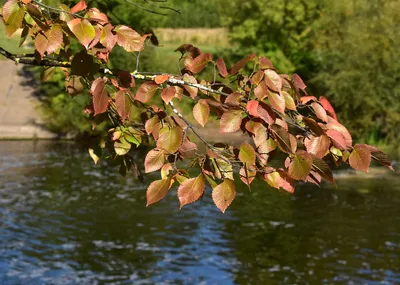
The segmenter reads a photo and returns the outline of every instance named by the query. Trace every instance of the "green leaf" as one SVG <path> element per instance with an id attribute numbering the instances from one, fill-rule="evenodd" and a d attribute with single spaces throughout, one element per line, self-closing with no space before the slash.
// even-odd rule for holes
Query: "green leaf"
<path id="1" fill-rule="evenodd" d="M 312 166 L 313 160 L 311 155 L 305 151 L 299 150 L 301 151 L 297 151 L 292 159 L 291 164 L 290 162 L 288 173 L 290 177 L 296 180 L 301 180 L 306 178 L 310 172 Z"/>
<path id="2" fill-rule="evenodd" d="M 67 24 L 69 28 L 83 46 L 87 49 L 92 41 L 95 37 L 96 33 L 94 28 L 88 20 L 76 18 L 68 22 Z"/>
<path id="3" fill-rule="evenodd" d="M 212 195 L 213 200 L 218 209 L 220 209 L 223 214 L 225 211 L 232 202 L 234 200 L 236 193 L 235 188 L 234 181 L 230 179 L 224 179 L 224 181 L 220 184 L 213 188 Z"/>
<path id="4" fill-rule="evenodd" d="M 193 115 L 197 122 L 203 127 L 204 127 L 207 122 L 209 117 L 210 109 L 209 105 L 208 105 L 206 100 L 202 99 L 198 101 L 198 103 L 194 106 L 193 111 Z"/>
<path id="5" fill-rule="evenodd" d="M 349 163 L 352 168 L 363 171 L 368 172 L 371 160 L 371 151 L 369 147 L 367 145 L 363 144 L 356 144 L 353 148 L 349 158 Z"/>
<path id="6" fill-rule="evenodd" d="M 25 13 L 25 7 L 22 6 L 20 7 L 17 0 L 12 0 L 5 3 L 2 10 L 2 16 L 6 25 L 5 24 L 5 28 L 6 34 L 10 37 L 21 27 L 22 23 Z"/>
<path id="7" fill-rule="evenodd" d="M 143 103 L 148 103 L 157 91 L 159 89 L 159 85 L 153 82 L 144 82 L 139 88 L 136 94 L 135 99 Z"/>
<path id="8" fill-rule="evenodd" d="M 117 44 L 124 48 L 127 52 L 133 52 L 142 51 L 144 48 L 144 43 L 145 39 L 150 35 L 147 34 L 143 36 L 142 36 L 134 30 L 127 26 L 123 25 L 119 25 L 114 28 L 114 32 L 116 33 L 117 39 Z"/>
<path id="9" fill-rule="evenodd" d="M 95 115 L 103 113 L 107 110 L 109 97 L 105 87 L 106 85 L 107 79 L 99 78 L 97 78 L 92 84 L 90 91 L 93 96 L 93 104 L 95 112 L 94 116 Z"/>
<path id="10" fill-rule="evenodd" d="M 124 120 L 129 116 L 131 107 L 132 107 L 132 103 L 130 98 L 126 91 L 124 90 L 119 90 L 116 94 L 115 103 L 118 114 L 121 116 L 122 121 L 126 121 Z"/>
<path id="11" fill-rule="evenodd" d="M 183 182 L 182 183 L 178 189 L 178 198 L 180 202 L 180 208 L 181 208 L 185 205 L 192 203 L 196 201 L 203 195 L 205 186 L 205 180 L 204 176 L 201 174 L 195 178 L 188 179 Z"/>
<path id="12" fill-rule="evenodd" d="M 170 127 L 165 127 L 160 130 L 159 137 L 157 141 L 157 147 L 165 150 L 169 153 L 173 154 L 174 153 L 178 150 L 182 143 L 183 134 L 183 130 L 179 127 L 175 126 L 177 127 L 168 128 Z"/>
<path id="13" fill-rule="evenodd" d="M 168 192 L 168 191 L 172 185 L 171 180 L 172 182 L 171 178 L 165 178 L 167 179 L 157 180 L 151 183 L 147 189 L 146 195 L 147 201 L 146 207 L 161 200 Z"/>
<path id="14" fill-rule="evenodd" d="M 220 123 L 220 133 L 229 133 L 234 132 L 240 129 L 241 124 L 242 120 L 242 111 L 238 110 L 229 110 L 224 113 L 221 118 Z"/>
<path id="15" fill-rule="evenodd" d="M 124 139 L 125 138 L 120 138 L 120 139 L 119 143 L 117 140 L 114 144 L 114 149 L 117 155 L 123 156 L 124 155 L 128 153 L 131 148 L 131 144 Z"/>
<path id="16" fill-rule="evenodd" d="M 163 152 L 157 149 L 153 149 L 148 152 L 146 156 L 144 166 L 145 164 L 145 172 L 147 173 L 159 170 L 164 164 L 165 160 L 165 158 Z"/>
<path id="17" fill-rule="evenodd" d="M 255 164 L 256 154 L 254 149 L 250 144 L 246 143 L 245 143 L 240 146 L 239 157 L 240 161 L 245 164 L 249 165 L 253 165 Z"/>

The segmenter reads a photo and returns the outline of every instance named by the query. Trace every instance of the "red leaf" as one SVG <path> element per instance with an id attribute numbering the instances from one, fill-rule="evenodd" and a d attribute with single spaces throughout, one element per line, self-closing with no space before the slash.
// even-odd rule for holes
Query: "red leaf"
<path id="1" fill-rule="evenodd" d="M 229 179 L 224 179 L 224 181 L 213 189 L 212 196 L 214 202 L 217 207 L 224 213 L 227 208 L 232 202 L 235 197 L 236 193 L 235 188 L 234 181 Z"/>
<path id="2" fill-rule="evenodd" d="M 308 152 L 315 155 L 316 157 L 320 158 L 324 157 L 328 150 L 330 145 L 330 141 L 329 137 L 325 135 L 322 135 L 318 137 L 311 136 L 311 138 L 306 138 L 304 142 Z"/>
<path id="3" fill-rule="evenodd" d="M 136 94 L 135 99 L 143 103 L 148 103 L 157 91 L 159 89 L 159 85 L 153 82 L 144 82 L 139 88 Z"/>
<path id="4" fill-rule="evenodd" d="M 116 94 L 115 105 L 116 103 L 116 108 L 118 112 L 121 117 L 122 121 L 126 121 L 124 120 L 129 116 L 132 105 L 131 99 L 129 98 L 129 94 L 126 94 L 127 92 L 123 90 L 119 90 Z"/>
<path id="5" fill-rule="evenodd" d="M 182 183 L 178 189 L 178 198 L 180 202 L 180 208 L 181 208 L 185 205 L 192 203 L 196 201 L 203 195 L 205 186 L 205 180 L 204 176 L 201 174 L 195 178 L 188 179 L 183 182 Z"/>
<path id="6" fill-rule="evenodd" d="M 164 164 L 165 159 L 164 155 L 161 150 L 156 149 L 152 149 L 154 150 L 151 150 L 147 153 L 144 164 L 145 168 L 145 172 L 147 173 L 159 170 Z"/>
<path id="7" fill-rule="evenodd" d="M 157 180 L 151 183 L 147 189 L 146 195 L 147 201 L 146 207 L 161 200 L 168 192 L 171 186 L 171 178 L 165 178 L 167 179 Z"/>
<path id="8" fill-rule="evenodd" d="M 352 168 L 363 171 L 368 172 L 371 160 L 371 153 L 370 149 L 367 145 L 363 144 L 356 144 L 353 148 L 353 149 L 349 157 L 349 163 Z"/>
<path id="9" fill-rule="evenodd" d="M 162 100 L 167 104 L 169 104 L 175 96 L 175 94 L 176 90 L 174 86 L 170 86 L 170 87 L 163 89 L 160 96 L 161 96 Z"/>
<path id="10" fill-rule="evenodd" d="M 229 74 L 226 67 L 224 60 L 222 58 L 218 58 L 216 62 L 217 67 L 220 75 L 224 78 L 226 78 Z"/>
<path id="11" fill-rule="evenodd" d="M 267 58 L 265 56 L 261 56 L 259 59 L 259 65 L 261 69 L 274 69 L 272 62 Z"/>
<path id="12" fill-rule="evenodd" d="M 336 120 L 338 120 L 337 117 L 337 116 L 332 106 L 328 100 L 323 96 L 320 96 L 319 99 L 319 101 L 326 111 Z"/>
<path id="13" fill-rule="evenodd" d="M 166 74 L 162 74 L 164 75 L 157 75 L 154 80 L 156 82 L 154 83 L 161 84 L 165 82 L 169 79 L 169 76 Z"/>
<path id="14" fill-rule="evenodd" d="M 348 130 L 341 124 L 336 120 L 331 117 L 328 116 L 328 123 L 326 126 L 327 129 L 331 129 L 339 131 L 344 137 L 346 142 L 346 147 L 351 147 L 352 145 L 352 138 Z"/>
<path id="15" fill-rule="evenodd" d="M 346 145 L 346 141 L 343 135 L 343 134 L 336 130 L 330 129 L 332 130 L 328 130 L 326 134 L 327 134 L 329 138 L 331 138 L 333 145 L 337 148 L 341 150 L 345 150 L 347 148 Z"/>
<path id="16" fill-rule="evenodd" d="M 81 1 L 77 3 L 74 7 L 71 8 L 71 13 L 75 13 L 74 14 L 83 10 L 87 8 L 87 5 L 85 0 L 81 0 Z"/>
<path id="17" fill-rule="evenodd" d="M 213 55 L 209 53 L 204 53 L 206 54 L 201 54 L 193 59 L 187 67 L 187 69 L 193 73 L 198 73 L 202 71 L 208 64 L 209 62 L 213 60 Z"/>
<path id="18" fill-rule="evenodd" d="M 264 72 L 260 70 L 261 71 L 256 72 L 251 78 L 251 83 L 254 85 L 259 85 L 261 81 L 264 77 Z"/>
<path id="19" fill-rule="evenodd" d="M 109 97 L 108 98 L 108 93 L 105 88 L 106 83 L 108 79 L 98 78 L 92 83 L 92 85 L 90 90 L 93 97 L 93 104 L 95 112 L 94 116 L 95 115 L 103 113 L 107 110 Z"/>
<path id="20" fill-rule="evenodd" d="M 259 117 L 258 110 L 259 102 L 255 100 L 249 100 L 246 105 L 246 109 L 249 113 L 251 115 L 255 117 Z"/>
<path id="21" fill-rule="evenodd" d="M 94 21 L 102 24 L 103 25 L 107 23 L 108 23 L 108 16 L 107 18 L 106 14 L 102 13 L 96 8 L 90 8 L 86 14 L 87 17 L 92 21 Z"/>
<path id="22" fill-rule="evenodd" d="M 204 127 L 207 122 L 209 117 L 210 109 L 209 105 L 208 105 L 206 100 L 202 99 L 195 105 L 193 109 L 193 113 L 194 117 L 199 124 L 203 127 Z"/>
<path id="23" fill-rule="evenodd" d="M 301 90 L 305 91 L 306 87 L 307 87 L 304 83 L 300 76 L 297 74 L 293 74 L 292 77 L 293 84 L 295 88 L 296 94 L 299 94 L 299 90 Z"/>
<path id="24" fill-rule="evenodd" d="M 238 62 L 232 66 L 233 67 L 229 70 L 229 74 L 232 75 L 236 74 L 239 70 L 243 68 L 250 60 L 254 59 L 255 55 L 256 54 L 251 54 L 246 57 L 242 59 Z"/>
<path id="25" fill-rule="evenodd" d="M 242 120 L 242 111 L 236 110 L 232 110 L 234 111 L 229 110 L 224 113 L 221 118 L 220 123 L 220 133 L 229 133 L 234 132 L 240 129 L 240 127 Z"/>

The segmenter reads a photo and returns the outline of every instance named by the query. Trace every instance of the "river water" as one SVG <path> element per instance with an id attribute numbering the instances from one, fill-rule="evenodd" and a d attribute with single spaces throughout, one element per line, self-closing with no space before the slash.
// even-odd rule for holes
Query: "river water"
<path id="1" fill-rule="evenodd" d="M 145 184 L 141 184 L 132 177 L 121 178 L 117 169 L 104 163 L 93 165 L 86 151 L 70 143 L 32 142 L 11 142 L 1 141 L 0 146 L 0 284 L 249 284 L 400 284 L 400 176 L 383 170 L 372 176 L 338 175 L 336 188 L 324 183 L 322 188 L 301 184 L 293 195 L 267 187 L 264 183 L 255 183 L 250 193 L 247 187 L 237 186 L 238 195 L 226 213 L 222 214 L 213 206 L 209 188 L 203 200 L 179 210 L 175 188 L 163 202 L 145 208 L 145 186 L 158 175 L 146 176 Z"/>

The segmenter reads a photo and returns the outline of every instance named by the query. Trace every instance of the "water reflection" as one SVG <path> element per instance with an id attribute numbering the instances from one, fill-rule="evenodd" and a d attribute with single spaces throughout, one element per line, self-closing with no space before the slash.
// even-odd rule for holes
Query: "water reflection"
<path id="1" fill-rule="evenodd" d="M 397 174 L 386 174 L 378 179 L 340 179 L 338 190 L 326 185 L 321 189 L 303 184 L 294 195 L 273 190 L 260 183 L 249 192 L 246 187 L 239 188 L 237 198 L 224 216 L 210 202 L 210 189 L 202 202 L 179 209 L 175 191 L 171 191 L 166 200 L 149 208 L 145 208 L 145 185 L 140 184 L 131 177 L 122 178 L 105 163 L 95 166 L 85 151 L 72 144 L 39 143 L 35 145 L 31 142 L 0 142 L 0 284 L 191 284 L 351 284 L 394 284 L 400 282 L 400 220 L 399 216 L 400 184 Z"/>

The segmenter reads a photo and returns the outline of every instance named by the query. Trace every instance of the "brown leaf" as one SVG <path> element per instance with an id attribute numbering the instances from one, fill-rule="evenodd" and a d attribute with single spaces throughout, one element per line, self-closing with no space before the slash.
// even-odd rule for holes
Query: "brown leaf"
<path id="1" fill-rule="evenodd" d="M 161 75 L 157 75 L 154 79 L 155 83 L 157 84 L 161 84 L 167 81 L 169 78 L 168 74 L 163 74 Z"/>
<path id="2" fill-rule="evenodd" d="M 255 178 L 256 176 L 256 172 L 244 167 L 242 167 L 239 172 L 240 177 L 241 181 L 245 184 L 250 188 L 250 185 Z"/>
<path id="3" fill-rule="evenodd" d="M 224 213 L 227 208 L 232 202 L 235 197 L 236 193 L 235 188 L 234 181 L 229 179 L 224 179 L 224 181 L 220 184 L 213 188 L 212 197 L 215 204 L 220 210 Z"/>
<path id="4" fill-rule="evenodd" d="M 93 102 L 95 113 L 94 115 L 100 114 L 105 112 L 107 110 L 109 97 L 105 87 L 107 80 L 102 78 L 97 78 L 92 84 L 90 91 L 93 96 Z"/>
<path id="5" fill-rule="evenodd" d="M 175 94 L 176 90 L 174 86 L 170 86 L 162 90 L 161 95 L 162 100 L 167 104 L 169 104 L 175 96 Z"/>
<path id="6" fill-rule="evenodd" d="M 277 93 L 273 92 L 269 92 L 268 99 L 274 109 L 281 113 L 284 113 L 285 109 L 285 98 Z"/>
<path id="7" fill-rule="evenodd" d="M 305 151 L 299 150 L 301 151 L 296 152 L 289 166 L 288 173 L 290 177 L 296 180 L 302 180 L 306 178 L 309 174 L 310 173 L 313 161 L 311 154 L 310 154 Z"/>
<path id="8" fill-rule="evenodd" d="M 132 105 L 131 99 L 129 98 L 129 94 L 124 90 L 120 90 L 116 93 L 116 97 L 115 102 L 118 113 L 121 117 L 122 121 L 126 121 L 124 120 L 129 116 Z"/>
<path id="9" fill-rule="evenodd" d="M 367 145 L 363 144 L 356 144 L 353 148 L 349 158 L 349 163 L 352 168 L 363 171 L 368 172 L 371 160 L 371 151 L 369 147 Z"/>
<path id="10" fill-rule="evenodd" d="M 111 51 L 114 47 L 117 42 L 117 36 L 113 34 L 112 30 L 113 30 L 114 27 L 110 24 L 106 24 L 108 25 L 104 26 L 101 32 L 100 38 L 100 42 L 107 50 Z"/>
<path id="11" fill-rule="evenodd" d="M 282 83 L 282 78 L 279 76 L 277 72 L 271 69 L 268 69 L 263 72 L 265 73 L 264 80 L 269 89 L 277 93 L 278 93 L 281 91 L 283 82 Z"/>
<path id="12" fill-rule="evenodd" d="M 328 150 L 329 150 L 330 144 L 330 140 L 328 136 L 326 135 L 322 135 L 318 137 L 311 136 L 311 138 L 305 138 L 305 139 L 304 143 L 307 149 L 307 150 L 310 154 L 314 154 L 316 157 L 320 158 L 324 157 Z"/>
<path id="13" fill-rule="evenodd" d="M 183 134 L 183 130 L 179 127 L 175 127 L 169 128 L 170 127 L 165 127 L 160 130 L 159 137 L 157 141 L 157 147 L 161 149 L 163 149 L 172 154 L 176 152 L 178 150 L 182 143 Z"/>
<path id="14" fill-rule="evenodd" d="M 204 53 L 206 54 L 201 54 L 194 58 L 186 68 L 193 73 L 198 73 L 202 71 L 208 64 L 209 62 L 213 60 L 213 55 L 209 53 Z"/>
<path id="15" fill-rule="evenodd" d="M 189 93 L 191 98 L 193 99 L 197 97 L 198 89 L 198 88 L 187 85 L 184 85 L 184 87 Z M 184 73 L 183 80 L 186 82 L 193 83 L 191 84 L 196 84 L 198 83 L 196 79 L 196 78 L 191 75 L 186 73 L 185 75 Z"/>
<path id="16" fill-rule="evenodd" d="M 149 82 L 144 82 L 139 88 L 136 94 L 135 99 L 143 103 L 148 103 L 157 91 L 159 89 L 159 85 L 153 82 Z"/>
<path id="17" fill-rule="evenodd" d="M 226 78 L 229 74 L 226 67 L 224 60 L 222 58 L 218 58 L 216 62 L 217 67 L 220 75 L 221 76 L 224 78 Z"/>
<path id="18" fill-rule="evenodd" d="M 181 208 L 185 205 L 192 203 L 196 201 L 203 195 L 205 186 L 205 180 L 204 176 L 201 174 L 195 178 L 188 179 L 183 182 L 182 183 L 178 189 L 178 198 L 180 202 L 180 208 Z"/>
<path id="19" fill-rule="evenodd" d="M 255 55 L 256 54 L 251 54 L 246 57 L 242 59 L 232 66 L 233 67 L 229 70 L 229 74 L 232 75 L 236 74 L 241 69 L 246 65 L 247 65 L 250 60 L 254 59 Z"/>
<path id="20" fill-rule="evenodd" d="M 259 105 L 257 110 L 260 118 L 264 120 L 267 123 L 271 125 L 275 123 L 276 119 L 276 117 L 271 107 L 267 104 L 263 102 L 259 102 Z"/>

